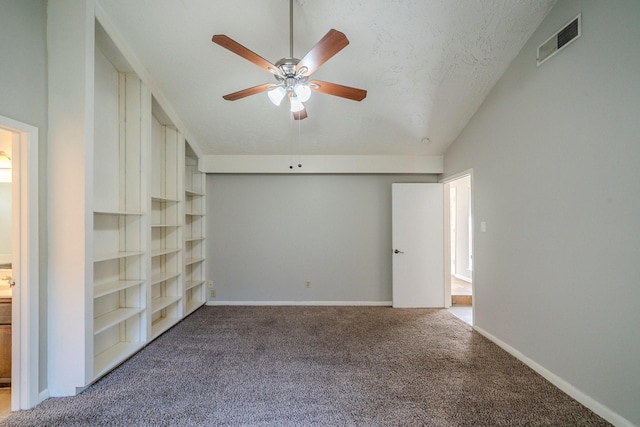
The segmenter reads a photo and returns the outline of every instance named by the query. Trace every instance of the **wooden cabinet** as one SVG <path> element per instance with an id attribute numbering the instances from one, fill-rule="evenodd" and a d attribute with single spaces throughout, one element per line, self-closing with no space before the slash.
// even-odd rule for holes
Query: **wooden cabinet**
<path id="1" fill-rule="evenodd" d="M 0 387 L 7 387 L 11 385 L 11 331 L 11 298 L 0 298 Z"/>

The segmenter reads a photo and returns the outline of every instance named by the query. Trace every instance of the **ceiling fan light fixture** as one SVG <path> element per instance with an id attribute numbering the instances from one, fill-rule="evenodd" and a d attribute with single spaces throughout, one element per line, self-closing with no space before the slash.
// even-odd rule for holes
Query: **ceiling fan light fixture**
<path id="1" fill-rule="evenodd" d="M 291 103 L 290 111 L 294 113 L 302 111 L 304 109 L 304 105 L 300 100 L 295 97 L 291 97 L 290 103 Z"/>
<path id="2" fill-rule="evenodd" d="M 311 95 L 311 90 L 309 86 L 308 85 L 299 83 L 294 86 L 294 92 L 296 95 L 297 99 L 301 102 L 305 102 L 309 100 Z"/>
<path id="3" fill-rule="evenodd" d="M 290 21 L 290 54 L 288 58 L 282 58 L 274 64 L 227 36 L 222 34 L 217 34 L 212 37 L 212 42 L 249 61 L 273 75 L 278 84 L 264 84 L 252 87 L 222 96 L 226 100 L 233 101 L 264 92 L 268 92 L 268 97 L 274 105 L 279 106 L 286 95 L 290 100 L 290 109 L 295 120 L 302 120 L 308 117 L 306 109 L 303 103 L 309 100 L 313 91 L 357 101 L 361 101 L 368 93 L 364 90 L 332 83 L 310 80 L 310 76 L 321 66 L 350 43 L 344 33 L 331 28 L 307 53 L 302 59 L 294 58 L 293 53 L 293 0 L 289 0 Z"/>
<path id="4" fill-rule="evenodd" d="M 286 93 L 286 91 L 282 86 L 278 86 L 273 89 L 268 91 L 268 96 L 271 101 L 274 105 L 279 106 Z"/>

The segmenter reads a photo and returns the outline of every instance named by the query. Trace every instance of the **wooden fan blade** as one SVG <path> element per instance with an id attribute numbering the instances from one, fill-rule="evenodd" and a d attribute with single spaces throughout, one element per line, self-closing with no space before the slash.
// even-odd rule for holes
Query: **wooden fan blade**
<path id="1" fill-rule="evenodd" d="M 309 76 L 323 64 L 349 44 L 349 42 L 345 34 L 332 28 L 300 61 L 296 67 L 296 71 L 299 71 L 302 67 L 306 67 L 308 70 L 305 75 Z"/>
<path id="2" fill-rule="evenodd" d="M 269 72 L 273 74 L 279 74 L 277 67 L 273 64 L 247 48 L 235 41 L 225 35 L 214 35 L 211 40 L 217 44 L 244 58 Z"/>
<path id="3" fill-rule="evenodd" d="M 327 94 L 357 101 L 361 101 L 363 99 L 367 96 L 367 91 L 360 89 L 322 81 L 313 80 L 310 83 L 320 86 L 315 89 L 312 85 L 311 88 L 313 91 Z"/>
<path id="4" fill-rule="evenodd" d="M 306 108 L 305 108 L 300 111 L 296 112 L 292 112 L 292 114 L 295 120 L 302 120 L 308 117 L 307 113 Z"/>
<path id="5" fill-rule="evenodd" d="M 274 85 L 269 83 L 268 83 L 249 88 L 229 94 L 222 97 L 226 100 L 233 101 L 249 96 L 263 92 L 270 90 L 268 89 Z"/>

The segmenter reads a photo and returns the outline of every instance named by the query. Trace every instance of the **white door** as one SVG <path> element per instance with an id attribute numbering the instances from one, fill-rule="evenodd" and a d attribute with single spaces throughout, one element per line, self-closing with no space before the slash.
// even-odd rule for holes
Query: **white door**
<path id="1" fill-rule="evenodd" d="M 392 236 L 393 282 L 392 289 L 393 307 L 445 307 L 444 279 L 443 220 L 443 184 L 402 184 L 392 184 Z"/>

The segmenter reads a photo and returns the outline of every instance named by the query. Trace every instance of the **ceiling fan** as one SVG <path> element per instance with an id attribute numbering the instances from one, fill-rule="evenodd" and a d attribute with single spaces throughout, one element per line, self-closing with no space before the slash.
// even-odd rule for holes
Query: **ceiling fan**
<path id="1" fill-rule="evenodd" d="M 307 113 L 304 104 L 310 97 L 312 91 L 340 97 L 353 100 L 360 101 L 366 97 L 368 91 L 355 88 L 317 80 L 310 80 L 311 74 L 332 57 L 349 44 L 347 37 L 342 32 L 332 29 L 301 59 L 293 58 L 293 0 L 290 0 L 290 56 L 279 60 L 273 64 L 225 35 L 213 35 L 213 42 L 244 58 L 270 73 L 275 77 L 276 83 L 266 83 L 222 96 L 226 100 L 234 101 L 252 95 L 264 92 L 268 92 L 269 99 L 276 105 L 280 105 L 285 96 L 289 97 L 291 111 L 295 120 L 301 120 L 307 118 Z"/>

